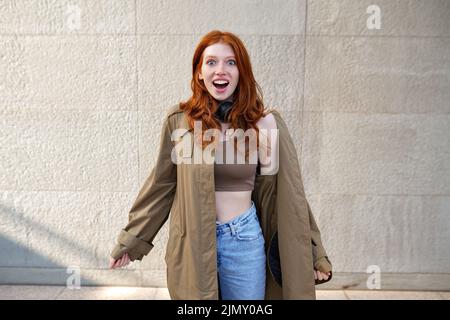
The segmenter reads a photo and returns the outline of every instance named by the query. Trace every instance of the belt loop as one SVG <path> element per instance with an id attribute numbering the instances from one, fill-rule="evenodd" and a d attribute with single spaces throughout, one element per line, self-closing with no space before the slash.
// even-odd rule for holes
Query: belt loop
<path id="1" fill-rule="evenodd" d="M 230 227 L 232 236 L 234 236 L 236 234 L 235 225 L 232 223 L 229 224 Z"/>

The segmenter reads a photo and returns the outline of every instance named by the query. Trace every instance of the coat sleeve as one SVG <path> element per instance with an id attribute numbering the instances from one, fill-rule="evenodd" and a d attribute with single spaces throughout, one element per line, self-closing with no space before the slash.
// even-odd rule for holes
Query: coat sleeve
<path id="1" fill-rule="evenodd" d="M 315 220 L 308 202 L 307 203 L 309 217 L 311 234 L 312 246 L 313 259 L 314 263 L 314 268 L 319 271 L 327 273 L 327 272 L 332 271 L 332 265 L 330 261 L 322 243 L 321 238 L 320 232 Z"/>
<path id="2" fill-rule="evenodd" d="M 171 140 L 171 133 L 169 117 L 167 117 L 163 124 L 160 137 L 160 147 L 158 156 L 155 164 L 140 190 L 129 212 L 129 222 L 121 231 L 118 237 L 118 242 L 112 251 L 111 256 L 115 259 L 119 259 L 126 251 L 132 260 L 142 260 L 143 256 L 147 255 L 153 247 L 152 241 L 156 235 L 168 218 L 173 202 L 176 189 L 177 179 L 177 169 L 176 164 L 172 162 L 171 155 L 173 144 Z"/>

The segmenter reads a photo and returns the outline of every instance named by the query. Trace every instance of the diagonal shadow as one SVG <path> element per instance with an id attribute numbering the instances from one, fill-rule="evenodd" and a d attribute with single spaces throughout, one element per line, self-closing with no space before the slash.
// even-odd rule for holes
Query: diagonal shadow
<path id="1" fill-rule="evenodd" d="M 98 257 L 93 253 L 91 249 L 81 245 L 72 239 L 26 217 L 24 213 L 12 207 L 8 207 L 0 203 L 0 269 L 23 268 L 60 269 L 64 285 L 68 275 L 66 272 L 68 266 L 62 265 L 53 261 L 47 257 L 31 250 L 27 245 L 23 245 L 16 241 L 1 234 L 1 229 L 3 225 L 8 225 L 13 219 L 12 224 L 20 223 L 28 235 L 29 230 L 37 230 L 59 243 L 64 244 L 64 247 L 73 252 L 81 252 L 93 261 L 98 261 Z M 81 271 L 81 284 L 102 285 L 93 279 L 84 278 Z M 126 275 L 133 278 L 138 281 L 139 276 L 135 274 L 131 273 Z M 99 268 L 107 271 L 108 255 L 105 255 L 105 268 Z M 54 270 L 59 280 L 59 272 Z M 33 240 L 27 238 L 27 242 Z M 112 272 L 119 270 L 110 270 Z M 31 284 L 33 280 L 30 277 Z M 14 279 L 13 275 L 10 279 Z M 22 279 L 18 282 L 22 283 Z"/>

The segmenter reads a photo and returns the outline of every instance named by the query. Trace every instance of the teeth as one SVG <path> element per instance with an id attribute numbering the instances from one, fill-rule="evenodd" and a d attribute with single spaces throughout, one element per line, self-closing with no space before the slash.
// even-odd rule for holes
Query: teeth
<path id="1" fill-rule="evenodd" d="M 214 81 L 213 83 L 218 84 L 228 84 L 228 81 L 222 80 L 216 80 L 218 81 Z"/>

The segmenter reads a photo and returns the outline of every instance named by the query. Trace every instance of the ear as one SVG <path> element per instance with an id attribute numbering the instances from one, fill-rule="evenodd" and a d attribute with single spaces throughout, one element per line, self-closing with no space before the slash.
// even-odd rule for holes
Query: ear
<path id="1" fill-rule="evenodd" d="M 203 80 L 203 77 L 201 73 L 199 73 L 198 76 L 199 80 Z"/>

